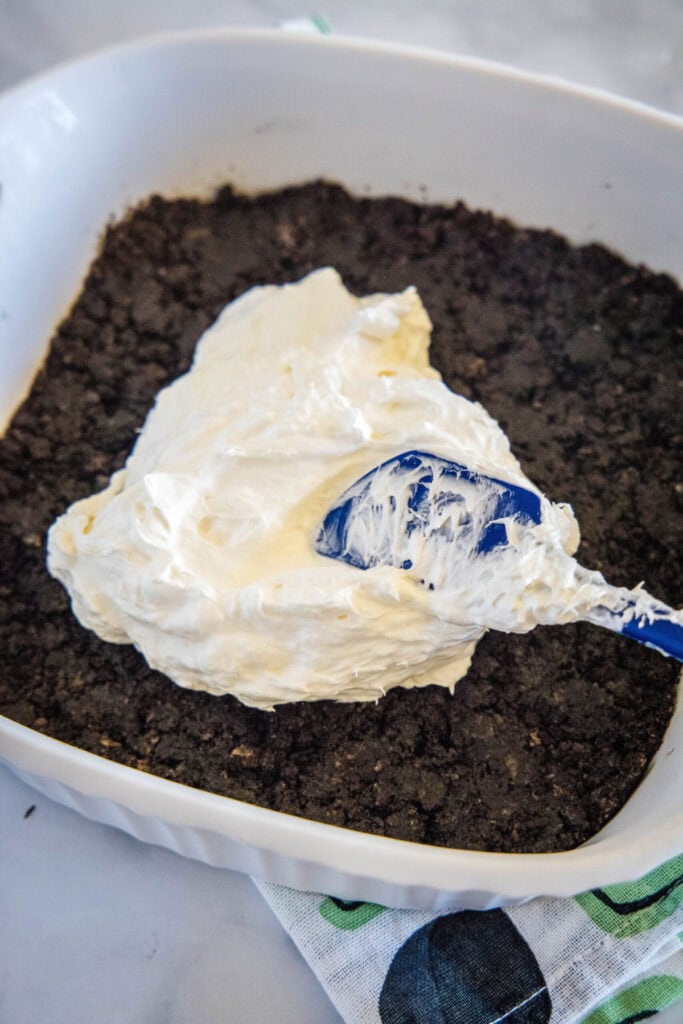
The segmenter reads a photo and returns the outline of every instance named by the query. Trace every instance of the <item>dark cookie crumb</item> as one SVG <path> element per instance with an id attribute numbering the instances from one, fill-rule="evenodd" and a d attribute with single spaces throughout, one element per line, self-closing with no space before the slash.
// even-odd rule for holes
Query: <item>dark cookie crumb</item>
<path id="1" fill-rule="evenodd" d="M 639 582 L 671 604 L 679 601 L 681 403 L 676 371 L 683 337 L 683 295 L 670 278 L 628 264 L 596 244 L 576 249 L 552 232 L 520 229 L 501 219 L 463 207 L 421 206 L 397 199 L 356 199 L 334 185 L 316 183 L 250 199 L 223 188 L 213 202 L 152 200 L 108 230 L 80 297 L 58 330 L 46 363 L 0 446 L 0 711 L 19 722 L 118 762 L 221 794 L 355 829 L 440 845 L 506 851 L 551 851 L 575 847 L 597 831 L 629 797 L 659 745 L 673 709 L 678 667 L 650 650 L 586 625 L 538 629 L 526 637 L 489 634 L 479 645 L 470 674 L 454 689 L 394 690 L 376 705 L 319 703 L 282 706 L 273 715 L 244 707 L 235 700 L 182 690 L 149 668 L 131 647 L 105 644 L 77 625 L 63 589 L 45 571 L 45 532 L 70 502 L 101 488 L 124 461 L 158 390 L 188 367 L 198 337 L 226 303 L 254 284 L 291 281 L 324 264 L 335 265 L 356 294 L 417 286 L 435 325 L 431 359 L 453 389 L 482 403 L 501 423 L 529 475 L 555 500 L 571 500 L 582 528 L 581 560 L 619 585 Z"/>

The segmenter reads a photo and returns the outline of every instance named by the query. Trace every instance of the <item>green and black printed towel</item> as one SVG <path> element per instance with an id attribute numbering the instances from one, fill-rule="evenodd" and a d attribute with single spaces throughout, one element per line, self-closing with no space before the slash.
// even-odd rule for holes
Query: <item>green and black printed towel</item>
<path id="1" fill-rule="evenodd" d="M 636 1024 L 683 999 L 683 853 L 635 882 L 608 886 L 567 899 L 540 898 L 514 908 L 477 911 L 451 909 L 437 913 L 387 909 L 373 903 L 352 903 L 259 882 L 257 886 L 320 980 L 346 1024 Z"/>

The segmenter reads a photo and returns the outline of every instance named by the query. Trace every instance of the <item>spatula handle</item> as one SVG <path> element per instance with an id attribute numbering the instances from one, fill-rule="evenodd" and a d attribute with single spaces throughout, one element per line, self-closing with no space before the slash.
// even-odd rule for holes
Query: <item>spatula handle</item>
<path id="1" fill-rule="evenodd" d="M 669 619 L 664 618 L 651 620 L 645 615 L 639 618 L 635 618 L 621 628 L 621 633 L 657 649 L 664 654 L 683 662 L 683 626 Z"/>
<path id="2" fill-rule="evenodd" d="M 683 626 L 680 614 L 652 599 L 652 607 L 647 613 L 633 615 L 633 609 L 637 606 L 635 601 L 629 603 L 622 611 L 614 612 L 602 606 L 597 609 L 595 615 L 590 615 L 590 621 L 606 627 L 656 649 L 663 654 L 683 662 Z"/>

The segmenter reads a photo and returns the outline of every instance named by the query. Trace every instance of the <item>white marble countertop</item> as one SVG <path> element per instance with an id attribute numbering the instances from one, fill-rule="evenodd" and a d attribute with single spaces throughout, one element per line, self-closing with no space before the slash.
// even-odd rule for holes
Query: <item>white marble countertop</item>
<path id="1" fill-rule="evenodd" d="M 40 796 L 0 766 L 0 1020 L 18 1024 L 76 1024 L 98 1020 L 114 1024 L 222 1024 L 230 1021 L 337 1024 L 340 1020 L 319 985 L 247 878 L 201 865 L 138 842 L 123 833 L 90 822 Z M 291 0 L 25 0 L 0 0 L 0 90 L 52 64 L 110 43 L 159 30 L 230 25 L 267 27 L 317 12 L 338 32 L 412 43 L 488 58 L 614 92 L 683 115 L 683 5 L 677 0 L 623 0 L 618 4 L 595 0 L 449 0 L 322 0 L 312 9 Z M 680 1007 L 656 1018 L 664 1024 L 680 1021 Z"/>

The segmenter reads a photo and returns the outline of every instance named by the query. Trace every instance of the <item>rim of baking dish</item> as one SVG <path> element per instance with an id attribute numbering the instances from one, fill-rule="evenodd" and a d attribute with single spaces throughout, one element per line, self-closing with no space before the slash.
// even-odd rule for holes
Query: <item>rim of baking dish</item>
<path id="1" fill-rule="evenodd" d="M 340 33 L 319 33 L 304 29 L 292 29 L 284 27 L 236 27 L 226 26 L 157 31 L 102 46 L 93 51 L 77 54 L 28 76 L 0 91 L 0 103 L 9 98 L 13 98 L 68 69 L 84 66 L 121 53 L 131 54 L 140 51 L 220 40 L 237 43 L 267 42 L 286 46 L 294 40 L 297 44 L 383 54 L 391 54 L 413 60 L 435 63 L 478 71 L 490 76 L 517 81 L 591 100 L 655 119 L 661 123 L 683 131 L 683 115 L 663 110 L 638 99 L 622 96 L 607 89 L 575 82 L 562 76 L 522 69 L 508 63 L 487 58 L 445 51 L 438 48 Z"/>

